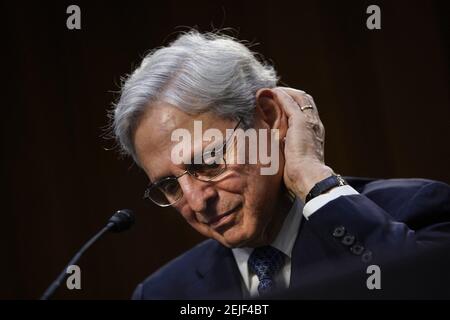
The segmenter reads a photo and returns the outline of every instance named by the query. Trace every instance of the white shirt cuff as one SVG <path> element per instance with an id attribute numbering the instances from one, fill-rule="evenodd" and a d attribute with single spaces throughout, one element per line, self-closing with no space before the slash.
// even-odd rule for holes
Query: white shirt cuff
<path id="1" fill-rule="evenodd" d="M 336 187 L 329 192 L 318 196 L 307 202 L 303 209 L 303 215 L 307 220 L 311 215 L 329 202 L 341 196 L 359 194 L 355 189 L 348 185 L 343 185 L 345 186 Z"/>

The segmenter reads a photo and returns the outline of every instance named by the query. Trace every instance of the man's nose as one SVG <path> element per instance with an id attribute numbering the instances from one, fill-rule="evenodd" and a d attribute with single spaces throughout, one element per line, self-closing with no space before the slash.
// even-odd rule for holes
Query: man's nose
<path id="1" fill-rule="evenodd" d="M 179 178 L 179 183 L 182 189 L 185 198 L 191 209 L 196 212 L 205 213 L 217 198 L 217 192 L 214 186 L 210 182 L 206 182 L 198 180 L 188 175 Z"/>

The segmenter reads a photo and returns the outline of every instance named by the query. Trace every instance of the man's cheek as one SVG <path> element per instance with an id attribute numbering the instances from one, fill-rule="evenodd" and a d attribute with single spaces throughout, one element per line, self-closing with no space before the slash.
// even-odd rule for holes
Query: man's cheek
<path id="1" fill-rule="evenodd" d="M 190 208 L 186 207 L 182 208 L 179 209 L 181 210 L 178 210 L 182 217 L 191 225 L 198 223 L 197 218 L 196 220 L 195 214 Z"/>
<path id="2" fill-rule="evenodd" d="M 189 220 L 189 217 L 194 215 L 194 214 L 193 210 L 189 207 L 188 203 L 183 199 L 173 207 L 187 220 Z"/>

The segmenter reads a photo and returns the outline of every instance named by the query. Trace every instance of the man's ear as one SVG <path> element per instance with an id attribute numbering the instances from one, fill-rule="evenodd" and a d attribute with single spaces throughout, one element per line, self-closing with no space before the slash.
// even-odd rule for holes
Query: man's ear
<path id="1" fill-rule="evenodd" d="M 262 88 L 257 91 L 256 96 L 256 114 L 261 117 L 261 120 L 265 122 L 271 129 L 278 129 L 280 139 L 284 138 L 286 134 L 288 126 L 287 117 L 283 109 L 283 108 L 275 97 L 276 93 L 272 89 L 268 88 Z"/>

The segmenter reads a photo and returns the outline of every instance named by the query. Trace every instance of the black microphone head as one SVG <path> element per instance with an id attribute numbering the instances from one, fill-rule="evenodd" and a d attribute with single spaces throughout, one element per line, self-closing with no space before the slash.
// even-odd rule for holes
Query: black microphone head
<path id="1" fill-rule="evenodd" d="M 110 230 L 114 232 L 120 232 L 128 229 L 134 224 L 135 220 L 134 215 L 132 210 L 128 209 L 122 209 L 120 210 L 119 210 L 109 219 L 108 224 Z"/>

